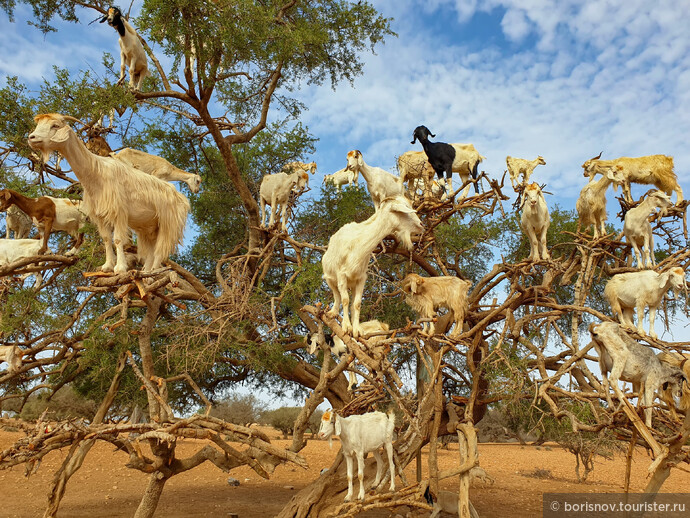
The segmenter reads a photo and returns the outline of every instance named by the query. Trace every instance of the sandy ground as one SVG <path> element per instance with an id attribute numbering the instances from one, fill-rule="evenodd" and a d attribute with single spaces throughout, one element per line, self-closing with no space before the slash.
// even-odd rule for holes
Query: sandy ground
<path id="1" fill-rule="evenodd" d="M 481 517 L 532 517 L 541 515 L 543 492 L 599 493 L 597 492 L 622 492 L 625 468 L 623 456 L 612 460 L 598 459 L 594 469 L 586 483 L 578 484 L 574 471 L 575 461 L 574 456 L 554 445 L 548 447 L 522 446 L 515 444 L 479 444 L 480 464 L 495 480 L 494 484 L 478 482 L 471 489 L 472 500 Z M 166 485 L 156 516 L 170 518 L 195 517 L 226 517 L 235 512 L 241 518 L 262 518 L 275 516 L 296 492 L 318 477 L 321 469 L 330 466 L 340 446 L 336 440 L 330 450 L 327 441 L 309 440 L 307 447 L 301 453 L 310 465 L 308 471 L 290 464 L 278 466 L 270 480 L 264 480 L 247 468 L 240 468 L 227 475 L 209 463 L 173 478 Z M 134 514 L 147 481 L 148 476 L 124 467 L 128 457 L 105 443 L 96 443 L 81 468 L 71 479 L 58 514 L 63 517 L 130 517 Z M 67 452 L 53 452 L 45 458 L 37 473 L 28 478 L 24 478 L 24 468 L 20 466 L 0 472 L 0 485 L 3 495 L 1 517 L 32 518 L 43 515 L 52 476 Z M 641 491 L 645 484 L 646 471 L 651 461 L 641 448 L 635 453 L 633 465 L 632 490 Z M 675 469 L 663 488 L 663 492 L 686 492 L 690 484 L 690 474 Z M 439 460 L 441 470 L 458 464 L 457 445 L 451 444 L 448 450 L 440 450 Z M 178 443 L 178 455 L 185 456 L 198 450 L 201 444 L 190 439 Z M 17 432 L 0 431 L 0 451 L 4 450 L 23 434 Z M 268 433 L 275 445 L 287 446 L 289 441 L 274 438 L 280 436 L 274 430 Z M 542 479 L 531 476 L 537 470 L 550 470 L 551 477 Z M 227 482 L 229 476 L 241 481 L 240 487 L 230 487 Z M 415 480 L 414 464 L 406 470 L 409 482 Z M 442 487 L 452 490 L 454 481 L 446 480 Z M 416 516 L 428 516 L 427 512 L 416 512 Z M 388 512 L 375 516 L 390 516 Z"/>

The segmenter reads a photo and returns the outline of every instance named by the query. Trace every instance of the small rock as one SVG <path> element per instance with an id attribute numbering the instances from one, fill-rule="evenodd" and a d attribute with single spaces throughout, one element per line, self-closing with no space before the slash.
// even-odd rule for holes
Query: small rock
<path id="1" fill-rule="evenodd" d="M 536 449 L 537 450 L 541 450 L 541 447 L 540 446 L 536 446 L 535 450 Z"/>
<path id="2" fill-rule="evenodd" d="M 320 475 L 322 475 L 328 471 L 328 468 L 324 468 L 320 471 Z"/>
<path id="3" fill-rule="evenodd" d="M 234 478 L 230 477 L 227 480 L 228 485 L 233 486 L 238 486 L 240 485 L 240 481 Z"/>
<path id="4" fill-rule="evenodd" d="M 288 486 L 284 486 L 284 488 L 290 490 L 294 490 L 294 486 L 286 485 Z"/>
<path id="5" fill-rule="evenodd" d="M 546 450 L 544 451 L 553 451 L 552 447 L 548 446 L 547 445 L 544 449 Z"/>

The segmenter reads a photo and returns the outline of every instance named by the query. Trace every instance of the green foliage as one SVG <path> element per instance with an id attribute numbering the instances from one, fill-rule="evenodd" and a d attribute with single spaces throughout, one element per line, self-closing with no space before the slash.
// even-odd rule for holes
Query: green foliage
<path id="1" fill-rule="evenodd" d="M 42 391 L 31 395 L 20 413 L 20 417 L 25 420 L 37 420 L 47 409 L 46 418 L 49 420 L 57 420 L 79 418 L 92 419 L 97 409 L 97 404 L 93 401 L 82 397 L 69 386 L 65 386 L 52 395 L 47 391 Z"/>
<path id="2" fill-rule="evenodd" d="M 273 427 L 282 432 L 285 438 L 294 430 L 294 424 L 303 408 L 299 407 L 281 407 L 277 409 L 265 412 L 262 418 L 263 423 Z M 319 428 L 321 419 L 323 412 L 316 410 L 309 419 L 307 430 L 315 434 Z"/>
<path id="3" fill-rule="evenodd" d="M 231 394 L 212 408 L 211 415 L 228 422 L 240 425 L 247 425 L 253 423 L 258 422 L 261 416 L 266 410 L 266 405 L 262 402 L 253 394 Z"/>

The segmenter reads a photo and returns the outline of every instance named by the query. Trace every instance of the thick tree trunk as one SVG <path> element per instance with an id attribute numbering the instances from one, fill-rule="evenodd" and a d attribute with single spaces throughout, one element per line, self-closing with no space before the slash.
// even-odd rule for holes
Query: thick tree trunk
<path id="1" fill-rule="evenodd" d="M 164 486 L 168 479 L 169 478 L 165 476 L 160 472 L 153 472 L 150 476 L 147 488 L 134 516 L 134 518 L 149 518 L 153 517 L 162 493 Z"/>

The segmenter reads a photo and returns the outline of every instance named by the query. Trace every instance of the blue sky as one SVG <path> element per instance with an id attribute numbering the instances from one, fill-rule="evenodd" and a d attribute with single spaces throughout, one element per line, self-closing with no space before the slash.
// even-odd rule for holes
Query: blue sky
<path id="1" fill-rule="evenodd" d="M 555 194 L 546 201 L 571 209 L 584 182 L 581 163 L 603 150 L 603 158 L 664 154 L 673 156 L 682 187 L 689 180 L 690 155 L 686 143 L 690 129 L 690 36 L 690 4 L 674 1 L 644 2 L 640 0 L 577 1 L 573 0 L 376 0 L 372 3 L 384 16 L 393 18 L 392 29 L 399 34 L 377 48 L 377 55 L 366 54 L 364 74 L 351 86 L 344 82 L 334 92 L 328 84 L 318 87 L 305 86 L 296 94 L 309 106 L 302 119 L 319 140 L 316 153 L 306 159 L 318 162 L 320 176 L 343 168 L 347 151 L 360 148 L 368 164 L 394 170 L 396 156 L 409 149 L 421 149 L 420 144 L 410 144 L 413 129 L 420 124 L 428 126 L 441 142 L 472 142 L 486 159 L 481 168 L 494 177 L 504 172 L 506 155 L 530 159 L 542 154 L 548 165 L 538 167 L 533 177 Z M 89 23 L 96 15 L 86 11 L 80 25 L 62 24 L 59 31 L 45 36 L 25 24 L 25 7 L 19 7 L 15 24 L 0 16 L 0 42 L 4 55 L 0 65 L 0 77 L 14 75 L 33 83 L 52 76 L 52 65 L 103 72 L 101 62 L 102 52 L 109 52 L 118 60 L 117 37 L 109 26 Z"/>

